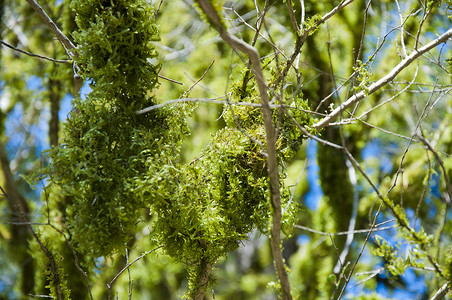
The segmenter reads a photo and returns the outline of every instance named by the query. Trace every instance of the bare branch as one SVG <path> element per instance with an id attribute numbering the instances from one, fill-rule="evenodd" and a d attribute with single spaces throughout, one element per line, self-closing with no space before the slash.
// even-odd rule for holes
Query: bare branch
<path id="1" fill-rule="evenodd" d="M 413 62 L 417 58 L 438 45 L 446 41 L 452 37 L 452 29 L 449 29 L 448 31 L 439 37 L 423 47 L 417 50 L 413 50 L 413 52 L 409 55 L 390 72 L 385 76 L 376 82 L 372 84 L 364 91 L 362 91 L 352 96 L 347 100 L 340 105 L 335 109 L 326 117 L 312 126 L 318 130 L 323 128 L 330 123 L 339 116 L 340 113 L 349 108 L 356 103 L 378 90 L 385 85 L 394 79 L 399 73 Z"/>
<path id="2" fill-rule="evenodd" d="M 169 78 L 161 75 L 158 75 L 158 77 L 171 82 L 181 85 L 183 85 L 183 83 Z"/>
<path id="3" fill-rule="evenodd" d="M 283 214 L 285 213 L 290 206 L 293 201 L 294 195 L 295 197 L 296 188 L 299 184 L 302 178 L 302 176 L 305 170 L 308 163 L 308 158 L 306 158 L 304 164 L 300 173 L 294 186 L 293 185 L 293 190 L 290 197 L 288 202 L 284 209 L 283 210 Z"/>
<path id="4" fill-rule="evenodd" d="M 370 275 L 362 280 L 361 280 L 354 285 L 352 286 L 354 287 L 359 285 L 371 279 L 379 274 L 385 270 L 385 268 L 378 268 L 380 269 L 373 270 L 369 272 L 363 272 L 359 274 L 354 274 L 357 276 L 361 275 L 365 275 L 370 274 Z"/>
<path id="5" fill-rule="evenodd" d="M 451 183 L 447 174 L 447 170 L 446 169 L 443 161 L 438 154 L 434 149 L 432 146 L 421 134 L 417 133 L 416 135 L 423 144 L 427 147 L 429 151 L 431 151 L 440 165 L 443 172 L 444 180 L 446 184 L 446 188 L 448 196 L 449 197 L 445 197 L 445 200 L 448 205 L 451 201 L 452 197 L 452 187 Z"/>
<path id="6" fill-rule="evenodd" d="M 414 48 L 417 48 L 419 43 L 420 36 L 422 29 L 423 25 L 425 21 L 429 15 L 432 9 L 431 6 L 426 12 L 424 6 L 424 13 L 422 19 L 419 24 L 418 32 L 417 32 L 415 40 L 415 44 Z"/>
<path id="7" fill-rule="evenodd" d="M 430 300 L 438 300 L 443 299 L 446 295 L 452 288 L 452 282 L 450 281 L 448 281 L 440 288 Z"/>
<path id="8" fill-rule="evenodd" d="M 299 55 L 302 47 L 307 38 L 313 31 L 317 29 L 318 25 L 322 24 L 337 13 L 343 8 L 353 2 L 355 0 L 342 0 L 336 7 L 326 14 L 313 26 L 306 28 L 302 31 L 301 35 L 298 36 L 295 44 L 295 48 L 291 56 L 287 62 L 285 67 L 281 74 L 282 74 L 276 83 L 275 86 L 284 81 L 286 75 L 290 68 L 292 67 L 295 60 Z"/>
<path id="9" fill-rule="evenodd" d="M 115 282 L 120 275 L 132 265 L 136 262 L 141 259 L 145 256 L 165 246 L 166 245 L 161 245 L 163 246 L 159 246 L 151 250 L 147 251 L 137 258 L 131 262 L 126 264 L 127 265 L 116 274 L 116 275 L 107 286 L 109 290 L 109 300 L 111 295 L 111 290 Z"/>
<path id="10" fill-rule="evenodd" d="M 289 14 L 292 24 L 293 27 L 295 31 L 296 32 L 300 31 L 299 30 L 298 26 L 293 9 L 292 2 L 291 0 L 287 0 L 286 3 L 288 7 Z"/>
<path id="11" fill-rule="evenodd" d="M 346 163 L 348 168 L 349 177 L 351 182 L 353 186 L 353 201 L 352 214 L 350 220 L 348 229 L 349 233 L 347 236 L 345 245 L 343 250 L 340 255 L 337 263 L 333 270 L 333 273 L 337 274 L 341 271 L 343 262 L 344 262 L 348 254 L 349 250 L 354 238 L 354 232 L 356 221 L 358 210 L 358 206 L 359 198 L 357 180 L 355 171 L 351 163 L 347 159 Z"/>
<path id="12" fill-rule="evenodd" d="M 54 34 L 63 46 L 68 50 L 75 49 L 76 47 L 65 35 L 58 27 L 55 23 L 47 14 L 41 6 L 34 0 L 26 0 L 30 5 L 38 14 L 43 20 L 45 23 Z"/>
<path id="13" fill-rule="evenodd" d="M 399 16 L 401 25 L 400 37 L 400 41 L 402 48 L 402 52 L 403 58 L 406 58 L 407 54 L 404 38 L 404 25 L 405 21 L 403 19 L 402 13 L 398 2 L 399 1 L 395 0 L 398 11 Z"/>
<path id="14" fill-rule="evenodd" d="M 254 107 L 261 107 L 261 105 L 257 103 L 241 102 L 232 102 L 220 100 L 216 100 L 222 98 L 227 97 L 227 95 L 223 95 L 223 96 L 212 98 L 186 98 L 174 99 L 166 101 L 163 103 L 154 105 L 135 112 L 137 115 L 146 113 L 151 111 L 157 109 L 161 108 L 165 106 L 175 104 L 187 102 L 200 102 L 216 104 L 229 105 L 251 106 Z M 276 105 L 272 105 L 272 107 L 276 107 Z"/>
<path id="15" fill-rule="evenodd" d="M 257 39 L 259 36 L 267 42 L 275 49 L 277 49 L 278 53 L 280 53 L 287 59 L 282 50 L 280 49 L 271 41 L 260 32 L 260 26 L 261 26 L 263 22 L 263 18 L 265 14 L 268 10 L 268 8 L 264 8 L 262 15 L 260 16 L 258 20 L 255 28 L 248 23 L 246 21 L 236 10 L 232 10 L 242 22 L 243 24 L 254 31 L 255 31 L 255 35 L 253 39 L 253 41 L 251 45 L 254 46 L 257 41 Z"/>
<path id="16" fill-rule="evenodd" d="M 215 59 L 214 58 L 203 74 L 200 78 L 187 89 L 181 97 L 182 98 L 186 95 L 188 95 L 193 88 L 203 79 L 212 66 L 215 61 Z"/>
<path id="17" fill-rule="evenodd" d="M 328 141 L 320 138 L 308 132 L 304 127 L 299 124 L 287 110 L 288 109 L 284 109 L 284 112 L 291 120 L 302 133 L 308 137 L 317 141 L 328 146 L 338 149 L 343 150 L 343 147 L 341 146 Z"/>
<path id="18" fill-rule="evenodd" d="M 305 5 L 304 0 L 300 0 L 301 10 L 301 21 L 302 25 L 300 26 L 303 26 L 303 24 L 305 21 Z M 303 28 L 300 29 L 303 30 Z"/>
<path id="19" fill-rule="evenodd" d="M 163 2 L 163 0 L 161 0 L 159 4 L 157 9 L 155 10 L 154 14 L 154 18 L 157 18 L 157 16 L 160 10 L 161 6 Z"/>
<path id="20" fill-rule="evenodd" d="M 26 51 L 15 47 L 8 43 L 1 40 L 0 39 L 0 44 L 1 44 L 9 48 L 24 54 L 29 56 L 47 60 L 58 63 L 72 63 L 72 61 L 70 60 L 61 60 L 55 59 L 40 55 L 29 52 Z"/>
<path id="21" fill-rule="evenodd" d="M 294 225 L 295 228 L 297 228 L 325 236 L 332 236 L 347 235 L 353 233 L 353 234 L 374 232 L 381 231 L 382 231 L 395 228 L 398 227 L 395 225 L 391 226 L 387 226 L 379 228 L 377 227 L 381 225 L 382 224 L 377 224 L 379 225 L 375 225 L 375 228 L 367 229 L 363 229 L 357 230 L 332 233 L 320 231 L 301 225 Z M 387 223 L 389 221 L 387 221 L 383 223 Z M 394 220 L 389 220 L 392 221 Z"/>

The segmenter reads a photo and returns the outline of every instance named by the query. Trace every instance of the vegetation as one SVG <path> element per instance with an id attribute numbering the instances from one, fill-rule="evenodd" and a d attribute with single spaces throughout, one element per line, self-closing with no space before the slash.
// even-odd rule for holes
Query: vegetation
<path id="1" fill-rule="evenodd" d="M 23 298 L 48 296 L 59 299 L 231 299 L 332 299 L 443 298 L 452 296 L 451 200 L 452 196 L 451 72 L 450 41 L 452 37 L 450 1 L 362 2 L 350 0 L 313 3 L 285 1 L 180 1 L 72 0 L 20 1 L 0 0 L 0 89 L 1 126 L 0 147 L 1 220 L 0 231 L 0 298 Z"/>

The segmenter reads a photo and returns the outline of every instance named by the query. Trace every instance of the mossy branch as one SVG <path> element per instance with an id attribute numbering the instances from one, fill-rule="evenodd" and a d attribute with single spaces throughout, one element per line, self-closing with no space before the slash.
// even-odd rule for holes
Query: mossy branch
<path id="1" fill-rule="evenodd" d="M 267 86 L 264 79 L 263 71 L 257 49 L 229 33 L 223 25 L 220 17 L 209 1 L 205 0 L 198 0 L 198 4 L 207 17 L 219 33 L 222 39 L 232 47 L 246 54 L 250 60 L 253 73 L 254 73 L 258 87 L 266 135 L 267 149 L 267 167 L 268 171 L 271 195 L 271 201 L 273 209 L 273 213 L 271 235 L 271 246 L 274 260 L 282 289 L 282 299 L 291 299 L 290 287 L 287 274 L 282 255 L 280 234 L 282 213 L 281 212 L 281 200 L 279 178 L 277 161 L 276 140 L 275 128 L 272 119 L 272 113 L 269 104 L 269 98 L 267 92 Z"/>
<path id="2" fill-rule="evenodd" d="M 197 300 L 201 300 L 204 299 L 204 296 L 207 289 L 208 283 L 209 283 L 212 270 L 212 264 L 210 263 L 205 259 L 203 259 L 200 264 L 200 268 L 198 276 L 198 285 L 196 290 L 196 294 L 194 295 L 193 299 Z"/>

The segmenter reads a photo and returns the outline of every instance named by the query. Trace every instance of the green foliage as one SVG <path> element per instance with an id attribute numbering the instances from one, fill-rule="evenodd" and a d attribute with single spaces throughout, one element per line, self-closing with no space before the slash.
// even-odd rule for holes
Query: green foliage
<path id="1" fill-rule="evenodd" d="M 75 71 L 92 83 L 93 91 L 85 100 L 75 99 L 59 145 L 46 153 L 52 162 L 44 172 L 50 176 L 43 203 L 33 202 L 33 196 L 23 193 L 32 210 L 25 213 L 57 263 L 56 270 L 36 242 L 18 241 L 9 227 L 0 225 L 0 239 L 13 243 L 13 247 L 0 246 L 0 253 L 13 253 L 0 261 L 14 271 L 31 257 L 18 255 L 30 251 L 39 270 L 31 273 L 36 279 L 34 294 L 56 296 L 56 287 L 61 285 L 65 298 L 87 299 L 88 288 L 62 235 L 43 223 L 48 222 L 65 233 L 78 255 L 80 265 L 88 275 L 94 299 L 107 299 L 106 285 L 129 262 L 157 244 L 163 249 L 142 258 L 119 276 L 112 291 L 120 298 L 127 297 L 130 282 L 134 299 L 174 299 L 186 291 L 190 299 L 202 285 L 201 278 L 212 268 L 221 287 L 214 286 L 215 277 L 208 282 L 218 299 L 261 299 L 282 288 L 271 268 L 272 260 L 268 240 L 256 236 L 269 233 L 271 214 L 267 174 L 266 143 L 259 92 L 246 58 L 218 39 L 217 32 L 199 20 L 197 9 L 183 1 L 162 1 L 158 14 L 158 27 L 149 0 L 49 0 L 42 6 L 69 37 L 72 31 L 76 46 Z M 317 153 L 324 196 L 316 210 L 306 206 L 301 219 L 299 209 L 309 188 L 306 182 L 291 193 L 286 184 L 295 182 L 304 165 L 303 135 L 293 120 L 315 135 L 309 126 L 329 107 L 336 107 L 358 90 L 364 91 L 374 78 L 382 78 L 399 62 L 399 35 L 381 28 L 398 8 L 390 0 L 372 8 L 372 17 L 363 22 L 365 2 L 350 3 L 320 26 L 320 19 L 337 5 L 338 1 L 306 2 L 304 29 L 309 31 L 309 37 L 293 32 L 285 1 L 268 2 L 234 1 L 223 10 L 223 1 L 210 1 L 224 26 L 235 36 L 253 44 L 260 54 L 277 134 L 277 148 L 283 217 L 284 257 L 291 261 L 290 283 L 296 298 L 317 299 L 336 298 L 354 261 L 358 262 L 346 292 L 362 288 L 366 293 L 382 283 L 389 287 L 409 267 L 435 271 L 439 284 L 451 278 L 452 253 L 443 246 L 450 244 L 451 224 L 444 201 L 445 179 L 437 161 L 414 137 L 406 146 L 415 126 L 435 148 L 451 178 L 452 160 L 444 154 L 451 154 L 450 105 L 447 101 L 449 77 L 440 73 L 449 61 L 444 59 L 444 46 L 433 49 L 428 54 L 436 60 L 419 60 L 385 87 L 342 114 L 344 118 L 361 116 L 342 128 L 329 126 L 321 134 L 321 138 L 340 145 L 342 135 L 348 148 L 383 196 L 377 228 L 384 231 L 387 218 L 396 219 L 397 237 L 378 240 L 373 258 L 364 247 L 368 229 L 375 215 L 377 197 L 362 175 L 357 174 L 358 185 L 351 185 L 344 153 L 320 145 Z M 58 102 L 72 87 L 73 65 L 51 63 L 2 48 L 1 89 L 1 134 L 11 134 L 9 112 L 23 109 L 24 115 L 18 122 L 28 136 L 17 151 L 12 146 L 17 136 L 1 136 L 11 160 L 2 158 L 2 170 L 8 167 L 23 178 L 40 164 L 38 143 L 33 140 L 35 125 L 46 119 L 47 98 L 53 112 L 58 114 Z M 28 51 L 68 60 L 67 54 L 25 1 L 7 0 L 1 23 L 1 39 Z M 423 6 L 418 2 L 408 9 L 419 13 L 403 12 L 406 50 L 413 50 L 416 37 L 423 46 L 446 27 L 449 11 L 442 1 L 429 1 Z M 360 194 L 354 237 L 339 274 L 332 274 L 347 235 L 325 235 L 304 230 L 302 244 L 291 238 L 294 223 L 320 231 L 334 233 L 349 229 L 353 195 Z M 179 97 L 214 98 L 227 93 L 229 104 L 222 107 L 208 103 L 199 105 L 192 118 L 193 106 L 184 104 L 168 105 L 139 116 L 135 111 Z M 392 170 L 382 170 L 381 156 L 370 161 L 359 154 L 376 137 L 381 148 L 390 145 Z M 389 283 L 377 279 L 375 265 L 383 260 L 390 277 Z M 29 88 L 30 78 L 41 78 L 43 88 L 36 92 Z M 2 201 L 0 213 L 15 222 L 7 201 Z M 160 70 L 164 76 L 184 82 L 184 86 L 157 80 Z M 187 80 L 203 79 L 186 93 Z M 356 299 L 384 299 L 374 292 Z M 293 41 L 298 38 L 297 46 L 303 45 L 300 53 L 293 53 Z M 428 295 L 439 288 L 426 280 Z M 376 49 L 380 49 L 364 65 L 361 60 Z M 302 4 L 292 2 L 298 20 Z M 15 298 L 7 293 L 11 288 L 0 291 L 0 298 Z M 420 115 L 425 100 L 433 102 Z M 48 130 L 58 138 L 58 127 Z M 399 252 L 401 247 L 409 247 L 409 254 Z M 237 249 L 246 238 L 247 248 Z M 0 184 L 4 185 L 6 176 L 1 173 Z M 412 78 L 416 66 L 422 71 Z M 216 62 L 203 74 L 212 59 Z M 290 58 L 293 68 L 285 68 Z M 356 70 L 354 80 L 346 80 Z M 28 277 L 12 275 L 13 280 Z M 194 133 L 189 137 L 189 123 Z"/>
<path id="2" fill-rule="evenodd" d="M 162 145 L 162 141 L 173 141 L 176 148 L 180 134 L 184 132 L 183 123 L 169 123 L 160 115 L 168 110 L 159 111 L 152 117 L 147 116 L 137 117 L 119 112 L 117 108 L 98 103 L 96 98 L 89 97 L 82 102 L 76 102 L 76 106 L 81 112 L 73 111 L 65 127 L 66 137 L 62 146 L 53 149 L 50 153 L 52 160 L 49 171 L 53 182 L 60 186 L 62 193 L 68 196 L 69 201 L 66 212 L 70 221 L 69 227 L 79 248 L 84 249 L 94 255 L 104 255 L 123 245 L 130 231 L 135 225 L 144 208 L 149 207 L 151 199 L 144 200 L 133 193 L 137 184 L 148 169 L 157 170 L 165 163 L 177 158 L 177 149 Z M 148 165 L 147 160 L 153 163 Z"/>
<path id="3" fill-rule="evenodd" d="M 310 29 L 309 35 L 313 35 L 317 30 L 322 17 L 321 16 L 320 14 L 316 14 L 312 16 L 307 18 L 304 24 L 306 29 Z"/>
<path id="4" fill-rule="evenodd" d="M 401 244 L 399 241 L 395 246 L 392 246 L 385 240 L 381 237 L 377 235 L 375 238 L 376 244 L 376 248 L 372 249 L 372 254 L 379 256 L 383 258 L 385 263 L 385 269 L 393 276 L 398 276 L 403 275 L 406 269 L 410 267 L 423 268 L 424 266 L 423 260 L 426 258 L 426 253 L 421 249 L 419 245 L 416 245 L 411 248 L 408 255 L 406 255 L 406 258 L 402 258 L 399 254 Z"/>
<path id="5" fill-rule="evenodd" d="M 246 234 L 256 225 L 264 229 L 268 215 L 266 171 L 263 159 L 253 153 L 254 148 L 250 140 L 233 129 L 226 129 L 221 131 L 214 137 L 210 146 L 205 149 L 198 159 L 180 169 L 176 169 L 172 166 L 165 166 L 161 176 L 157 177 L 150 173 L 143 183 L 145 194 L 154 194 L 155 202 L 152 209 L 158 216 L 158 220 L 155 225 L 155 238 L 167 245 L 166 250 L 173 257 L 188 264 L 194 264 L 204 257 L 213 263 L 219 257 L 232 250 L 237 248 L 239 241 L 246 238 Z"/>
<path id="6" fill-rule="evenodd" d="M 360 60 L 357 61 L 357 66 L 353 68 L 354 72 L 358 72 L 356 77 L 358 85 L 353 87 L 357 93 L 358 92 L 362 90 L 364 90 L 367 95 L 368 91 L 368 87 L 370 83 L 373 78 L 373 75 L 371 67 L 369 66 L 369 62 L 364 63 Z"/>
<path id="7" fill-rule="evenodd" d="M 152 227 L 151 237 L 156 243 L 165 245 L 165 251 L 176 260 L 188 264 L 191 277 L 191 291 L 196 291 L 199 277 L 206 264 L 212 264 L 227 253 L 238 248 L 240 242 L 255 227 L 266 234 L 270 212 L 266 159 L 255 140 L 266 140 L 260 108 L 244 106 L 225 114 L 227 127 L 216 134 L 198 158 L 185 166 L 179 161 L 181 141 L 188 134 L 185 119 L 190 109 L 186 106 L 167 107 L 142 115 L 136 115 L 135 111 L 156 103 L 150 92 L 156 86 L 158 69 L 147 61 L 157 56 L 151 42 L 157 40 L 158 36 L 152 20 L 152 12 L 142 1 L 131 4 L 121 1 L 73 1 L 79 30 L 73 34 L 79 44 L 77 63 L 84 77 L 93 79 L 93 90 L 84 101 L 77 99 L 73 102 L 74 108 L 65 126 L 64 144 L 49 151 L 51 163 L 47 170 L 51 182 L 58 187 L 53 190 L 65 195 L 67 225 L 76 248 L 92 257 L 110 254 L 124 247 L 140 218 L 143 209 L 149 207 L 157 218 Z M 282 158 L 291 159 L 301 143 L 302 134 L 287 116 L 275 114 L 274 121 L 280 123 L 281 133 L 277 144 Z M 299 109 L 307 109 L 307 103 L 297 98 L 289 108 L 300 124 L 310 123 L 310 118 Z M 240 99 L 256 103 L 258 98 L 256 90 L 250 84 Z M 286 212 L 285 230 L 289 235 L 295 214 L 293 204 Z M 290 194 L 285 190 L 282 202 L 287 204 Z M 245 134 L 236 129 L 239 121 Z"/>
<path id="8" fill-rule="evenodd" d="M 104 1 L 76 0 L 71 3 L 76 13 L 76 20 L 79 30 L 72 35 L 79 46 L 76 61 L 85 78 L 91 78 L 95 83 L 97 88 L 106 99 L 115 98 L 122 109 L 131 112 L 149 103 L 145 103 L 146 94 L 156 86 L 158 68 L 150 64 L 149 60 L 158 56 L 151 42 L 159 40 L 157 28 L 153 20 L 153 10 L 146 1 Z"/>
<path id="9" fill-rule="evenodd" d="M 230 100 L 231 104 L 227 106 L 223 116 L 227 126 L 232 127 L 238 127 L 244 134 L 256 139 L 263 149 L 266 149 L 265 144 L 265 135 L 261 110 L 260 106 L 251 106 L 253 105 L 260 104 L 260 100 L 256 82 L 254 78 L 249 78 L 249 72 L 244 71 L 241 78 L 237 79 L 232 88 Z M 281 101 L 292 118 L 288 117 L 286 113 L 280 108 L 273 109 L 273 122 L 279 127 L 279 134 L 276 146 L 281 158 L 285 161 L 291 161 L 302 144 L 302 140 L 306 138 L 294 123 L 294 121 L 303 126 L 308 126 L 313 124 L 313 120 L 308 114 L 303 111 L 308 109 L 308 102 L 297 96 L 293 96 L 286 90 Z M 250 103 L 250 105 L 236 105 L 235 102 L 243 102 Z M 280 74 L 272 74 L 276 77 Z"/>
<path id="10" fill-rule="evenodd" d="M 449 279 L 450 281 L 452 278 L 452 246 L 448 246 L 450 247 L 448 248 L 445 256 L 445 269 L 444 271 L 446 275 Z"/>
<path id="11" fill-rule="evenodd" d="M 150 42 L 157 39 L 156 27 L 152 20 L 152 9 L 143 1 L 138 1 L 133 4 L 123 1 L 74 1 L 73 6 L 77 14 L 77 21 L 80 28 L 74 35 L 80 43 L 77 62 L 87 76 L 93 80 L 93 90 L 85 100 L 76 99 L 73 103 L 74 108 L 65 126 L 65 135 L 63 144 L 50 151 L 51 163 L 47 170 L 53 183 L 59 186 L 62 193 L 68 197 L 66 210 L 69 230 L 73 233 L 74 243 L 78 249 L 93 256 L 106 255 L 123 247 L 131 231 L 135 227 L 143 208 L 149 207 L 151 198 L 144 200 L 133 193 L 137 184 L 148 169 L 159 170 L 163 164 L 169 164 L 178 157 L 181 138 L 188 132 L 184 120 L 184 113 L 179 109 L 164 109 L 144 115 L 135 115 L 135 111 L 154 104 L 155 100 L 147 93 L 157 84 L 157 68 L 147 61 L 157 55 Z"/>
<path id="12" fill-rule="evenodd" d="M 385 266 L 386 270 L 390 272 L 394 276 L 398 276 L 403 274 L 408 266 L 406 265 L 404 261 L 397 253 L 400 246 L 397 244 L 395 248 L 387 243 L 384 239 L 377 235 L 375 238 L 377 246 L 372 252 L 372 254 L 383 257 L 385 261 Z"/>

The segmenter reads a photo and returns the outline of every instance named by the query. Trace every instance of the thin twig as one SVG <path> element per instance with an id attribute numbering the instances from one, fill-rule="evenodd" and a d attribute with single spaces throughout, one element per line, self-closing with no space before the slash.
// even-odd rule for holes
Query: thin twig
<path id="1" fill-rule="evenodd" d="M 316 22 L 316 24 L 303 30 L 301 35 L 297 36 L 297 39 L 295 44 L 295 48 L 291 56 L 287 62 L 285 67 L 277 81 L 273 86 L 278 86 L 282 82 L 284 82 L 286 76 L 290 68 L 293 67 L 294 60 L 300 55 L 301 49 L 309 35 L 315 30 L 316 30 L 318 26 L 326 21 L 337 13 L 343 8 L 353 2 L 355 0 L 343 0 L 334 8 L 329 12 L 323 16 L 320 20 Z"/>
<path id="2" fill-rule="evenodd" d="M 335 144 L 326 140 L 320 138 L 308 132 L 304 127 L 300 125 L 296 119 L 285 109 L 284 112 L 291 120 L 295 125 L 302 133 L 308 137 L 317 141 L 325 145 L 338 149 L 342 150 L 343 148 L 342 146 Z"/>
<path id="3" fill-rule="evenodd" d="M 59 229 L 50 222 L 50 212 L 48 194 L 47 189 L 44 185 L 43 188 L 44 194 L 47 210 L 47 221 L 48 223 L 44 225 L 50 226 L 53 229 L 63 237 L 67 245 L 72 252 L 74 259 L 75 265 L 76 267 L 83 276 L 85 281 L 86 286 L 91 300 L 93 300 L 90 284 L 87 272 L 84 271 L 80 265 L 78 255 L 76 251 L 65 234 Z"/>
<path id="4" fill-rule="evenodd" d="M 183 83 L 169 78 L 161 75 L 158 75 L 158 77 L 171 82 L 181 85 L 183 85 Z"/>
<path id="5" fill-rule="evenodd" d="M 255 31 L 255 33 L 252 44 L 250 45 L 254 46 L 257 41 L 257 39 L 259 36 L 267 42 L 275 49 L 277 49 L 277 53 L 280 53 L 287 59 L 282 50 L 277 47 L 273 42 L 263 35 L 260 31 L 261 26 L 263 23 L 264 16 L 262 15 L 259 17 L 258 22 L 256 28 L 255 28 L 246 22 L 246 21 L 239 13 L 234 10 L 233 10 L 237 17 L 241 20 L 243 24 L 254 31 Z M 264 15 L 268 10 L 268 8 L 264 8 L 263 13 Z"/>
<path id="6" fill-rule="evenodd" d="M 403 168 L 402 168 L 404 160 L 415 137 L 424 119 L 426 118 L 427 114 L 427 110 L 431 102 L 431 100 L 433 93 L 432 93 L 429 98 L 427 102 L 424 106 L 423 110 L 416 124 L 415 128 L 413 132 L 414 132 L 408 142 L 407 146 L 406 146 L 400 161 L 399 166 L 397 171 L 392 185 L 388 190 L 386 194 L 387 195 L 394 189 L 397 184 L 398 178 L 400 173 L 402 172 Z"/>
<path id="7" fill-rule="evenodd" d="M 424 6 L 424 13 L 422 18 L 419 24 L 419 27 L 416 35 L 414 48 L 416 49 L 418 47 L 419 43 L 420 36 L 422 29 L 423 25 L 425 21 L 429 15 L 431 11 L 433 6 L 426 11 Z"/>
<path id="8" fill-rule="evenodd" d="M 355 59 L 354 67 L 357 67 L 358 65 L 358 60 L 360 60 L 361 55 L 364 43 L 366 30 L 367 28 L 368 12 L 371 4 L 371 0 L 369 0 L 367 4 L 365 9 L 364 16 L 363 27 L 361 36 L 359 48 L 356 56 Z"/>
<path id="9" fill-rule="evenodd" d="M 49 295 L 37 295 L 29 294 L 30 297 L 35 298 L 45 298 L 54 299 L 54 297 Z"/>
<path id="10" fill-rule="evenodd" d="M 132 281 L 131 276 L 130 267 L 127 268 L 128 276 L 128 280 L 129 286 L 128 284 L 129 294 L 129 300 L 131 300 L 132 296 Z M 125 249 L 126 255 L 126 263 L 128 266 L 129 262 L 129 252 L 127 248 Z"/>
<path id="11" fill-rule="evenodd" d="M 295 228 L 297 228 L 325 236 L 334 236 L 347 235 L 353 233 L 353 234 L 364 233 L 375 232 L 382 231 L 395 228 L 397 227 L 397 225 L 389 226 L 378 228 L 381 224 L 377 224 L 379 225 L 375 225 L 375 228 L 367 229 L 363 229 L 350 231 L 346 231 L 334 233 L 325 232 L 317 230 L 301 225 L 294 225 Z M 384 223 L 395 221 L 394 220 L 390 220 L 385 222 Z"/>
<path id="12" fill-rule="evenodd" d="M 65 35 L 58 27 L 55 23 L 47 14 L 41 6 L 34 0 L 26 0 L 30 5 L 38 14 L 43 20 L 56 37 L 65 48 L 65 49 L 70 50 L 75 49 L 76 47 Z M 68 54 L 72 57 L 74 55 L 69 52 Z"/>
<path id="13" fill-rule="evenodd" d="M 125 267 L 119 271 L 116 275 L 110 282 L 107 286 L 109 291 L 109 300 L 111 297 L 111 290 L 115 282 L 120 275 L 132 265 L 139 260 L 145 256 L 159 249 L 164 247 L 166 245 L 161 245 L 163 246 L 159 246 L 151 250 L 145 252 L 130 263 L 127 263 Z"/>
<path id="14" fill-rule="evenodd" d="M 406 91 L 412 86 L 412 83 L 417 77 L 419 66 L 417 66 L 414 74 L 413 79 L 411 83 L 408 83 L 406 87 L 397 93 L 393 96 L 379 104 L 374 106 L 368 110 L 363 113 L 358 117 L 355 119 L 361 119 L 365 116 L 371 112 L 384 105 L 393 100 Z M 354 118 L 350 118 L 351 121 Z"/>
<path id="15" fill-rule="evenodd" d="M 304 30 L 303 29 L 304 24 L 303 24 L 305 21 L 305 5 L 304 0 L 300 0 L 301 10 L 301 23 L 300 27 L 301 26 L 300 30 Z"/>
<path id="16" fill-rule="evenodd" d="M 348 254 L 349 250 L 354 238 L 354 231 L 358 210 L 359 194 L 356 175 L 355 171 L 352 165 L 348 159 L 346 162 L 348 169 L 349 177 L 353 187 L 353 201 L 352 214 L 350 220 L 348 229 L 349 233 L 347 236 L 345 245 L 343 250 L 340 255 L 337 263 L 333 270 L 333 273 L 337 274 L 341 271 L 342 265 L 346 258 Z"/>
<path id="17" fill-rule="evenodd" d="M 184 96 L 189 94 L 192 89 L 203 79 L 212 66 L 215 61 L 215 59 L 213 59 L 209 66 L 207 68 L 204 72 L 202 76 L 187 89 L 181 97 L 182 98 L 184 98 Z"/>
<path id="18" fill-rule="evenodd" d="M 404 31 L 403 27 L 405 23 L 405 21 L 404 21 L 398 1 L 399 0 L 395 0 L 399 16 L 401 25 L 400 37 L 400 41 L 402 48 L 402 57 L 406 59 L 407 53 L 404 38 Z"/>
<path id="19" fill-rule="evenodd" d="M 215 104 L 228 105 L 233 105 L 255 107 L 262 107 L 262 105 L 258 103 L 246 102 L 234 102 L 219 100 L 216 99 L 226 98 L 228 94 L 217 97 L 213 98 L 184 98 L 168 100 L 163 103 L 157 104 L 143 109 L 135 112 L 137 115 L 146 113 L 156 109 L 159 109 L 165 106 L 187 102 L 199 102 Z M 269 104 L 269 107 L 273 109 L 284 107 L 291 109 L 297 110 L 308 113 L 316 114 L 321 116 L 325 116 L 322 114 L 316 113 L 309 110 L 304 109 L 296 107 L 283 105 L 273 104 Z M 315 139 L 315 137 L 311 137 Z"/>
<path id="20" fill-rule="evenodd" d="M 364 90 L 352 96 L 347 100 L 340 105 L 335 109 L 326 117 L 320 121 L 313 125 L 313 128 L 320 129 L 326 126 L 339 116 L 342 112 L 361 100 L 371 94 L 375 92 L 385 85 L 391 81 L 404 69 L 408 66 L 416 59 L 433 48 L 446 41 L 452 37 L 452 29 L 450 29 L 439 37 L 423 47 L 417 50 L 415 50 L 403 60 L 386 75 L 376 82 L 372 84 Z"/>
<path id="21" fill-rule="evenodd" d="M 368 272 L 363 272 L 359 274 L 355 274 L 355 276 L 364 275 L 370 274 L 370 275 L 362 280 L 361 280 L 354 285 L 353 284 L 352 288 L 361 284 L 371 279 L 379 274 L 385 270 L 385 268 L 379 268 L 379 269 Z"/>
<path id="22" fill-rule="evenodd" d="M 293 200 L 296 190 L 296 189 L 302 178 L 302 176 L 305 170 L 308 163 L 308 158 L 306 158 L 304 164 L 296 182 L 294 186 L 293 185 L 293 190 L 291 194 L 290 198 L 285 208 L 284 208 L 282 213 L 284 214 L 290 206 Z"/>
<path id="23" fill-rule="evenodd" d="M 323 99 L 320 101 L 315 111 L 319 111 L 318 110 L 323 103 L 335 94 L 346 85 L 350 81 L 355 78 L 359 71 L 355 70 L 349 77 L 345 79 L 343 83 L 338 87 L 338 90 L 335 90 L 328 95 Z M 367 65 L 370 61 L 371 63 L 375 57 L 376 57 L 380 50 L 383 46 L 384 45 L 387 38 L 392 32 L 399 28 L 400 27 L 395 27 L 385 34 L 382 41 L 374 52 L 363 65 Z M 320 70 L 316 70 L 322 72 L 324 72 Z M 326 72 L 325 72 L 325 74 L 330 74 Z"/>
<path id="24" fill-rule="evenodd" d="M 157 9 L 155 10 L 154 15 L 155 20 L 157 18 L 157 14 L 159 13 L 161 6 L 163 2 L 163 0 L 161 0 L 159 4 Z"/>
<path id="25" fill-rule="evenodd" d="M 287 0 L 286 3 L 288 8 L 289 14 L 293 28 L 297 34 L 299 30 L 298 26 L 293 9 L 292 1 L 291 0 Z"/>
<path id="26" fill-rule="evenodd" d="M 449 197 L 445 197 L 445 200 L 448 205 L 451 201 L 452 197 L 452 187 L 451 183 L 447 174 L 447 170 L 446 169 L 443 161 L 438 154 L 434 149 L 430 143 L 420 134 L 416 132 L 416 137 L 427 147 L 429 151 L 431 151 L 440 165 L 441 168 L 443 172 L 444 180 L 446 184 L 446 189 L 448 196 Z"/>
<path id="27" fill-rule="evenodd" d="M 80 265 L 79 260 L 77 253 L 64 233 L 57 228 L 52 224 L 46 224 L 56 231 L 61 235 L 62 235 L 65 240 L 65 241 L 69 248 L 72 252 L 74 258 L 75 266 L 84 277 L 85 283 L 87 287 L 89 295 L 91 300 L 93 300 L 93 298 L 89 281 L 88 274 L 82 269 Z"/>
<path id="28" fill-rule="evenodd" d="M 15 47 L 8 43 L 1 40 L 0 39 L 0 43 L 5 46 L 16 51 L 32 57 L 34 57 L 50 61 L 58 63 L 67 63 L 69 64 L 73 62 L 70 60 L 61 60 L 55 59 L 40 55 L 29 52 Z"/>

